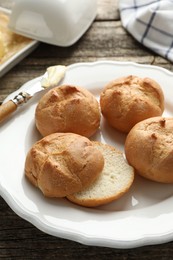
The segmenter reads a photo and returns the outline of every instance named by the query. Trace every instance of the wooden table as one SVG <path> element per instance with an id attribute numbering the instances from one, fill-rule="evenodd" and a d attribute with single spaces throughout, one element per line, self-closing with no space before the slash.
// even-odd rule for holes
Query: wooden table
<path id="1" fill-rule="evenodd" d="M 132 61 L 145 64 L 151 64 L 163 67 L 173 71 L 173 64 L 155 54 L 138 43 L 122 28 L 118 8 L 118 0 L 98 0 L 98 13 L 94 22 L 90 28 L 80 40 L 72 46 L 67 48 L 58 47 L 41 43 L 37 49 L 12 69 L 0 79 L 0 102 L 2 102 L 6 96 L 18 89 L 21 85 L 29 80 L 41 75 L 45 71 L 46 67 L 56 64 L 61 64 L 68 65 L 76 62 L 97 61 L 106 59 L 120 61 Z M 83 245 L 76 242 L 54 237 L 46 234 L 40 231 L 31 224 L 19 217 L 12 211 L 4 200 L 0 197 L 0 259 L 92 259 L 152 259 L 173 259 L 173 242 L 160 245 L 155 245 L 125 250 Z M 10 8 L 12 4 L 12 0 L 0 0 L 0 6 Z"/>

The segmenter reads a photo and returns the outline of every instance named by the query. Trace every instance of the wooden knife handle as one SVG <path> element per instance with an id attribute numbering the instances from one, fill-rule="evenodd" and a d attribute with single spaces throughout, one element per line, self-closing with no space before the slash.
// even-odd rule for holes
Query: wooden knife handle
<path id="1" fill-rule="evenodd" d="M 8 101 L 0 106 L 0 123 L 4 120 L 12 113 L 15 111 L 16 111 L 17 107 L 17 106 L 14 102 L 10 100 L 11 101 Z"/>

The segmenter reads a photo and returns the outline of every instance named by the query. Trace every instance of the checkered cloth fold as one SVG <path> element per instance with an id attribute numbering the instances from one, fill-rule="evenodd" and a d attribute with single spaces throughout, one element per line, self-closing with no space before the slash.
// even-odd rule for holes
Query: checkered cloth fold
<path id="1" fill-rule="evenodd" d="M 125 29 L 137 40 L 144 45 L 149 48 L 156 53 L 173 62 L 173 0 L 129 0 L 119 0 L 119 8 L 122 24 Z"/>

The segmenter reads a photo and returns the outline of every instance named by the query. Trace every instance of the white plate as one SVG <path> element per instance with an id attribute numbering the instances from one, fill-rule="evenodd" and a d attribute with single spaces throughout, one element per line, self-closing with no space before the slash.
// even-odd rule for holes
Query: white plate
<path id="1" fill-rule="evenodd" d="M 173 240 L 173 213 L 172 209 L 173 201 L 173 185 L 161 184 L 149 181 L 137 176 L 134 183 L 129 193 L 117 201 L 101 207 L 90 209 L 75 205 L 65 199 L 48 199 L 44 198 L 40 191 L 31 185 L 24 176 L 24 167 L 25 157 L 32 144 L 40 138 L 34 124 L 34 111 L 40 95 L 31 100 L 5 123 L 1 126 L 0 143 L 0 158 L 1 162 L 0 179 L 0 193 L 5 200 L 9 205 L 17 214 L 48 234 L 72 240 L 89 245 L 103 246 L 117 248 L 130 248 L 145 245 L 162 243 Z M 62 83 L 76 84 L 85 87 L 98 97 L 101 90 L 107 82 L 118 77 L 133 74 L 143 77 L 151 77 L 160 83 L 164 91 L 166 106 L 164 116 L 173 116 L 173 93 L 172 88 L 173 74 L 166 70 L 155 66 L 143 65 L 127 62 L 120 62 L 102 61 L 91 63 L 80 63 L 68 66 L 66 75 Z M 92 138 L 114 145 L 123 150 L 125 135 L 117 132 L 110 127 L 104 122 L 101 123 L 101 130 Z M 25 84 L 22 88 L 32 85 L 39 80 L 39 77 Z M 14 96 L 15 92 L 9 98 Z"/>
<path id="2" fill-rule="evenodd" d="M 33 40 L 24 47 L 18 51 L 7 60 L 1 64 L 0 65 L 0 77 L 1 77 L 6 73 L 18 63 L 28 55 L 38 46 L 39 42 L 34 40 Z M 11 13 L 11 11 L 7 9 L 0 7 L 0 12 L 2 12 L 7 15 L 10 15 Z"/>

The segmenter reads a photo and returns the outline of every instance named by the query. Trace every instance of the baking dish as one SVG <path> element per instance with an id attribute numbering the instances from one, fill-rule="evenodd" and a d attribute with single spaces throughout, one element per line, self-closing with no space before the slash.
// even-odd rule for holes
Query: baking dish
<path id="1" fill-rule="evenodd" d="M 35 40 L 31 40 L 27 42 L 23 46 L 11 55 L 6 59 L 0 63 L 0 77 L 1 77 L 6 73 L 19 62 L 29 54 L 38 46 L 39 42 Z M 7 16 L 10 16 L 11 12 L 10 10 L 0 7 L 0 13 L 1 13 Z"/>

